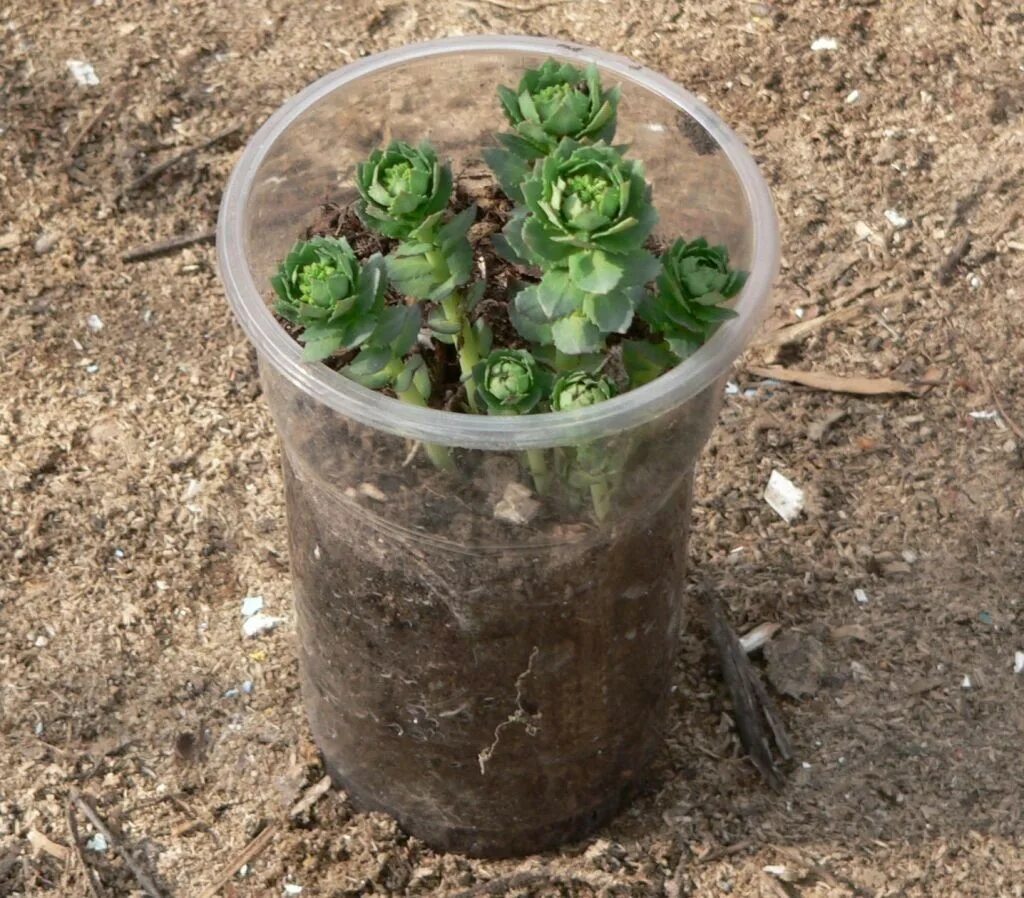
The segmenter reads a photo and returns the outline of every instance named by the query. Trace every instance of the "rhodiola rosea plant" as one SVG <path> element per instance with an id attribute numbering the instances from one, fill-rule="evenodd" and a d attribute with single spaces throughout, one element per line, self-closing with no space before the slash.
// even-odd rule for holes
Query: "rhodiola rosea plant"
<path id="1" fill-rule="evenodd" d="M 641 160 L 630 157 L 628 147 L 614 144 L 620 89 L 602 86 L 597 69 L 548 60 L 523 75 L 517 87 L 497 86 L 498 99 L 510 130 L 495 135 L 497 146 L 480 148 L 507 203 L 501 232 L 474 238 L 475 205 L 459 208 L 451 166 L 426 142 L 394 141 L 374 151 L 356 170 L 357 214 L 364 228 L 386 241 L 388 251 L 360 257 L 344 237 L 319 236 L 295 245 L 272 280 L 279 315 L 293 325 L 309 362 L 327 361 L 347 377 L 371 389 L 389 391 L 401 402 L 474 414 L 517 415 L 578 410 L 650 382 L 697 350 L 733 312 L 724 304 L 741 290 L 747 275 L 730 267 L 728 251 L 697 235 L 680 235 L 666 245 L 653 237 L 659 214 Z M 608 515 L 628 446 L 588 445 L 523 453 L 523 463 L 541 497 L 559 489 L 590 506 L 598 520 Z M 509 297 L 492 297 L 475 261 L 482 240 L 508 263 L 519 281 Z M 501 305 L 509 327 L 497 328 L 498 339 L 479 310 L 484 302 Z M 455 471 L 452 451 L 432 444 L 425 449 L 437 468 Z"/>

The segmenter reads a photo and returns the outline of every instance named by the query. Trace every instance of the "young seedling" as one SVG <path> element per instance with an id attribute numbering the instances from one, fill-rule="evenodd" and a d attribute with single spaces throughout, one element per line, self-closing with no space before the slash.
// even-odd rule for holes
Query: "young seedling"
<path id="1" fill-rule="evenodd" d="M 308 241 L 296 243 L 271 279 L 271 283 L 278 297 L 275 309 L 281 317 L 303 329 L 299 339 L 305 346 L 303 357 L 307 362 L 321 360 L 342 349 L 353 349 L 364 343 L 376 327 L 379 315 L 384 306 L 385 279 L 382 258 L 377 254 L 361 264 L 345 238 L 318 237 Z"/>
<path id="2" fill-rule="evenodd" d="M 612 492 L 621 467 L 619 453 L 615 452 L 602 440 L 574 447 L 567 478 L 571 487 L 589 489 L 594 513 L 598 521 L 605 520 L 610 510 Z M 558 377 L 551 388 L 550 404 L 552 411 L 569 411 L 588 407 L 611 398 L 616 392 L 614 383 L 607 377 L 586 371 L 576 371 Z"/>
<path id="3" fill-rule="evenodd" d="M 507 195 L 516 200 L 522 200 L 521 186 L 536 160 L 552 153 L 561 140 L 567 137 L 581 143 L 611 140 L 614 134 L 620 91 L 617 86 L 607 91 L 602 88 L 597 68 L 592 64 L 582 70 L 568 63 L 560 63 L 549 59 L 536 69 L 528 70 L 520 80 L 517 91 L 501 85 L 497 90 L 505 114 L 514 131 L 496 135 L 503 147 L 484 150 L 484 157 Z"/>
<path id="4" fill-rule="evenodd" d="M 560 352 L 571 356 L 603 350 L 609 333 L 625 333 L 632 323 L 635 307 L 647 283 L 659 273 L 658 260 L 642 246 L 657 220 L 641 162 L 626 159 L 615 149 L 602 143 L 585 147 L 566 138 L 545 160 L 539 162 L 522 186 L 525 205 L 516 208 L 497 245 L 511 258 L 543 269 L 541 281 L 518 292 L 510 309 L 511 320 L 524 339 L 544 345 L 551 344 Z"/>
<path id="5" fill-rule="evenodd" d="M 480 397 L 489 414 L 502 415 L 520 415 L 532 412 L 545 396 L 550 385 L 550 377 L 527 350 L 497 349 L 491 351 L 487 358 L 477 365 L 474 374 Z M 543 495 L 549 491 L 550 474 L 543 450 L 528 449 L 526 455 L 537 493 Z"/>
<path id="6" fill-rule="evenodd" d="M 317 238 L 295 244 L 271 282 L 278 296 L 276 310 L 280 316 L 304 329 L 298 338 L 305 346 L 303 356 L 306 361 L 322 360 L 340 350 L 359 350 L 353 359 L 340 370 L 342 374 L 371 389 L 393 388 L 398 400 L 425 408 L 433 388 L 422 356 L 413 352 L 421 324 L 421 312 L 417 306 L 385 306 L 386 279 L 383 258 L 377 253 L 361 265 L 345 238 Z M 427 445 L 427 454 L 439 467 L 453 471 L 452 457 L 445 447 Z"/>
<path id="7" fill-rule="evenodd" d="M 640 343 L 631 340 L 624 348 L 624 360 L 632 386 L 638 386 L 651 380 L 690 355 L 708 340 L 720 323 L 736 316 L 735 312 L 721 304 L 737 295 L 746 281 L 747 273 L 730 268 L 728 252 L 724 246 L 709 246 L 704 237 L 688 242 L 680 238 L 661 256 L 662 270 L 657 280 L 657 289 L 645 296 L 638 308 L 639 315 L 664 341 Z"/>
<path id="8" fill-rule="evenodd" d="M 425 142 L 416 147 L 400 141 L 392 141 L 385 150 L 375 150 L 367 161 L 358 166 L 356 181 L 361 200 L 358 213 L 366 225 L 377 232 L 400 241 L 398 247 L 385 258 L 389 278 L 395 288 L 411 298 L 440 303 L 441 314 L 432 316 L 429 322 L 435 334 L 445 342 L 455 342 L 471 410 L 476 410 L 476 393 L 472 378 L 472 370 L 481 357 L 480 344 L 482 327 L 474 327 L 469 318 L 471 299 L 461 289 L 470 279 L 473 262 L 472 250 L 466 235 L 476 216 L 475 207 L 469 207 L 445 222 L 445 212 L 453 189 L 450 166 L 439 161 L 433 148 Z"/>

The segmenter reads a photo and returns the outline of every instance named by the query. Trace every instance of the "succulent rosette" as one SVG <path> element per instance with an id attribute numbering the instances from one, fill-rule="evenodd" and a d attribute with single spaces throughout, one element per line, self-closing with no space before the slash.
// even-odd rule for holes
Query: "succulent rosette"
<path id="1" fill-rule="evenodd" d="M 526 414 L 534 410 L 544 396 L 548 379 L 544 371 L 528 351 L 517 349 L 496 349 L 491 352 L 488 357 L 477 365 L 474 371 L 474 378 L 478 393 L 489 413 L 509 415 Z"/>
<path id="2" fill-rule="evenodd" d="M 615 132 L 619 87 L 603 90 L 597 68 L 592 64 L 583 69 L 548 59 L 539 68 L 528 70 L 522 77 L 516 90 L 503 86 L 497 88 L 501 104 L 513 131 L 496 136 L 503 147 L 486 150 L 484 156 L 507 193 L 515 199 L 521 198 L 520 185 L 533 161 L 551 153 L 563 138 L 570 138 L 578 142 L 610 141 Z"/>
<path id="3" fill-rule="evenodd" d="M 476 206 L 471 206 L 452 218 L 446 223 L 442 223 L 440 214 L 431 215 L 424 223 L 411 231 L 385 259 L 389 278 L 397 290 L 415 299 L 441 301 L 456 289 L 469 281 L 473 264 L 472 250 L 466 235 L 476 216 Z"/>
<path id="4" fill-rule="evenodd" d="M 608 378 L 602 375 L 580 370 L 561 375 L 555 381 L 551 388 L 550 403 L 552 411 L 568 411 L 588 407 L 612 398 L 616 392 L 614 383 Z"/>
<path id="5" fill-rule="evenodd" d="M 639 307 L 639 314 L 655 331 L 661 333 L 672 352 L 681 359 L 688 356 L 707 340 L 720 322 L 735 317 L 737 313 L 721 304 L 739 293 L 746 280 L 747 273 L 730 268 L 728 250 L 723 246 L 711 246 L 703 237 L 688 242 L 680 238 L 661 256 L 662 270 L 657 280 L 656 291 L 646 297 Z"/>
<path id="6" fill-rule="evenodd" d="M 304 358 L 308 361 L 320 360 L 341 349 L 352 349 L 365 342 L 376 329 L 384 305 L 385 277 L 383 259 L 377 254 L 362 264 L 344 238 L 317 237 L 296 243 L 270 281 L 277 295 L 276 311 L 285 319 L 303 328 L 299 339 L 305 345 Z"/>
<path id="7" fill-rule="evenodd" d="M 627 331 L 645 284 L 659 273 L 658 261 L 642 247 L 657 220 L 641 162 L 626 159 L 615 149 L 602 143 L 586 147 L 565 139 L 551 155 L 538 162 L 523 184 L 524 203 L 507 224 L 497 245 L 507 257 L 543 268 L 542 281 L 518 293 L 511 313 L 514 325 L 526 339 L 543 344 L 554 344 L 560 351 L 574 355 L 598 350 L 609 333 Z"/>
<path id="8" fill-rule="evenodd" d="M 452 176 L 449 166 L 441 163 L 432 147 L 426 141 L 415 147 L 401 141 L 392 141 L 384 150 L 376 149 L 367 161 L 357 166 L 356 186 L 360 196 L 359 213 L 367 227 L 390 238 L 404 239 L 430 218 L 446 208 L 452 192 Z"/>

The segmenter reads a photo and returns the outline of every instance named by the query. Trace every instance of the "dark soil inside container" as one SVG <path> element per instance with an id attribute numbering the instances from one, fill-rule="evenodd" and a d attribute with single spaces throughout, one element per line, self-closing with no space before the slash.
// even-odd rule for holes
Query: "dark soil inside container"
<path id="1" fill-rule="evenodd" d="M 263 385 L 281 432 L 303 689 L 312 727 L 329 772 L 361 807 L 386 810 L 435 847 L 486 855 L 526 854 L 583 836 L 615 812 L 642 781 L 646 765 L 659 748 L 679 627 L 694 462 L 712 424 L 720 390 L 716 383 L 689 402 L 684 412 L 592 444 L 541 449 L 553 477 L 541 496 L 522 452 L 450 448 L 457 470 L 453 475 L 431 463 L 426 446 L 344 418 L 267 367 Z M 478 215 L 468 234 L 486 292 L 474 310 L 493 329 L 495 346 L 525 346 L 509 319 L 509 304 L 519 286 L 540 276 L 497 255 L 491 239 L 507 223 L 512 207 L 486 170 L 467 169 L 457 177 L 450 208 L 453 213 L 475 203 Z M 305 236 L 345 237 L 361 259 L 393 250 L 394 242 L 367 231 L 352 206 L 326 202 Z M 435 341 L 420 346 L 434 375 L 433 406 L 460 409 L 464 401 L 455 349 Z M 611 462 L 614 506 L 607 519 L 596 513 L 590 486 L 574 484 L 568 474 L 580 451 Z M 327 360 L 336 371 L 351 359 L 351 352 Z M 615 373 L 618 353 L 612 344 L 605 370 Z M 389 303 L 408 301 L 392 291 Z M 629 336 L 645 335 L 638 322 Z"/>

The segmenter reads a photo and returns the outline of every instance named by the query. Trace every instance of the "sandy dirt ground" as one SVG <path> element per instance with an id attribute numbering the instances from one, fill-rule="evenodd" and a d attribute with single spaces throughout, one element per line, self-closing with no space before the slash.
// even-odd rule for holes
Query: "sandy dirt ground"
<path id="1" fill-rule="evenodd" d="M 144 894 L 119 848 L 164 896 L 200 896 L 227 871 L 226 896 L 490 895 L 785 896 L 1024 896 L 1024 673 L 1014 674 L 1014 656 L 1024 645 L 1024 14 L 1009 0 L 606 2 L 514 0 L 172 3 L 11 1 L 0 18 L 0 895 L 121 896 Z M 714 661 L 700 628 L 687 627 L 666 743 L 649 789 L 621 817 L 586 843 L 522 861 L 485 862 L 434 853 L 381 816 L 358 814 L 332 793 L 292 820 L 285 813 L 322 774 L 298 696 L 278 452 L 246 342 L 230 319 L 208 243 L 151 261 L 123 262 L 131 246 L 212 228 L 223 184 L 247 136 L 286 98 L 323 73 L 370 52 L 432 37 L 471 32 L 525 32 L 578 40 L 630 55 L 704 96 L 748 142 L 773 186 L 784 233 L 783 264 L 767 336 L 744 357 L 699 473 L 693 555 L 697 571 L 720 584 L 738 627 L 780 623 L 772 661 L 757 660 L 778 689 L 799 757 L 781 795 L 766 789 L 740 755 Z M 765 382 L 748 368 L 764 364 L 929 386 L 910 395 L 857 396 Z M 761 499 L 773 468 L 807 491 L 806 514 L 788 526 Z M 241 638 L 240 602 L 254 594 L 287 623 L 256 641 Z M 82 795 L 112 827 L 106 848 L 75 796 Z M 785 345 L 773 345 L 772 329 L 800 322 L 821 321 Z M 99 84 L 78 85 L 66 61 L 90 62 Z M 196 146 L 155 178 L 133 179 Z M 241 874 L 238 853 L 264 830 Z M 76 858 L 67 809 L 84 846 Z"/>

